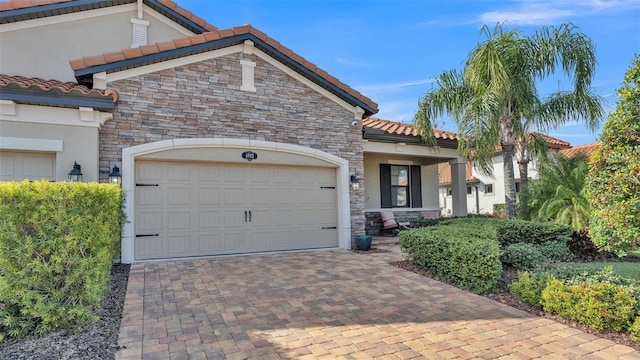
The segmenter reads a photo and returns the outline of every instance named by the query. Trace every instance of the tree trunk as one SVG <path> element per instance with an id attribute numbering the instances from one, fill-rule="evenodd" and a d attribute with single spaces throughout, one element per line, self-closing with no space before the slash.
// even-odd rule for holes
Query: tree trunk
<path id="1" fill-rule="evenodd" d="M 531 161 L 528 159 L 524 160 L 520 160 L 518 161 L 518 165 L 520 177 L 520 193 L 523 193 L 527 191 L 528 187 L 528 163 Z"/>
<path id="2" fill-rule="evenodd" d="M 503 158 L 504 180 L 505 199 L 507 218 L 513 219 L 517 217 L 516 199 L 514 165 L 513 160 L 515 151 L 513 144 L 505 145 L 507 144 L 502 144 Z"/>

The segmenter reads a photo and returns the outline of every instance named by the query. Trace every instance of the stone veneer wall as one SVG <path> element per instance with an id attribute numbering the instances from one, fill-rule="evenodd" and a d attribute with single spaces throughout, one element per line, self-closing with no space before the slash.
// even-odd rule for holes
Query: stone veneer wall
<path id="1" fill-rule="evenodd" d="M 318 149 L 340 157 L 349 161 L 349 172 L 363 178 L 363 149 L 360 126 L 350 126 L 354 118 L 353 113 L 254 55 L 238 53 L 113 82 L 107 85 L 119 92 L 119 100 L 113 118 L 101 127 L 99 141 L 101 181 L 106 181 L 110 161 L 121 161 L 122 148 L 168 139 L 183 138 L 236 138 L 288 143 Z M 364 233 L 364 189 L 350 195 L 352 237 Z M 240 59 L 256 61 L 255 76 L 256 92 L 240 91 L 241 81 Z"/>
<path id="2" fill-rule="evenodd" d="M 365 212 L 365 224 L 366 234 L 373 235 L 379 235 L 382 229 L 382 222 L 380 212 Z M 410 222 L 412 226 L 416 226 L 421 218 L 421 211 L 403 211 L 393 210 L 394 216 L 397 222 Z"/>

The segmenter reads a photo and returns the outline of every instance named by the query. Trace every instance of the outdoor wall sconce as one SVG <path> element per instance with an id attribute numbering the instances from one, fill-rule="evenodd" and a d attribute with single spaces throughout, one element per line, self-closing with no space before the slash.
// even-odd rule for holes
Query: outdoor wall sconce
<path id="1" fill-rule="evenodd" d="M 355 174 L 354 174 L 350 176 L 350 178 L 351 186 L 354 191 L 358 191 L 360 188 L 360 180 L 362 179 L 357 178 Z"/>
<path id="2" fill-rule="evenodd" d="M 115 164 L 114 164 L 111 172 L 109 175 L 109 182 L 113 184 L 116 184 L 120 185 L 122 181 L 122 176 L 120 172 L 120 168 Z"/>
<path id="3" fill-rule="evenodd" d="M 74 182 L 81 182 L 82 178 L 81 165 L 80 165 L 76 163 L 78 162 L 74 161 L 73 169 L 68 173 L 68 180 Z"/>

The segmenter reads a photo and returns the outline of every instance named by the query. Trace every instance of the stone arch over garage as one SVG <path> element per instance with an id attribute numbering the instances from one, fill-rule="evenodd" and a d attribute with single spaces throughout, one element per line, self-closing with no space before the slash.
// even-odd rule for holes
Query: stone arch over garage
<path id="1" fill-rule="evenodd" d="M 222 138 L 190 138 L 166 140 L 129 147 L 122 150 L 122 162 L 123 190 L 126 195 L 125 212 L 128 220 L 125 224 L 123 230 L 121 259 L 123 263 L 131 263 L 137 260 L 135 253 L 136 205 L 136 163 L 146 160 L 160 161 L 209 162 L 232 164 L 248 164 L 247 160 L 242 158 L 241 153 L 248 151 L 256 152 L 258 156 L 254 163 L 269 166 L 279 166 L 288 164 L 295 166 L 311 166 L 331 168 L 335 168 L 335 180 L 337 223 L 337 247 L 348 249 L 351 243 L 350 203 L 348 182 L 349 174 L 349 166 L 348 161 L 326 152 L 298 145 L 282 143 L 244 139 Z"/>

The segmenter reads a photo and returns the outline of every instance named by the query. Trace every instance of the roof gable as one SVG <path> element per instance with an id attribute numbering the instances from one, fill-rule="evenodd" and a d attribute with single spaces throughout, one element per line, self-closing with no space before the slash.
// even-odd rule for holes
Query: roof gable
<path id="1" fill-rule="evenodd" d="M 79 12 L 127 4 L 136 3 L 138 0 L 13 0 L 0 3 L 0 24 L 5 24 Z M 216 27 L 208 23 L 201 18 L 194 15 L 189 11 L 177 5 L 174 1 L 168 0 L 143 0 L 143 3 L 159 13 L 194 33 L 198 34 L 218 29 Z"/>
<path id="2" fill-rule="evenodd" d="M 353 106 L 360 106 L 364 111 L 366 117 L 377 112 L 377 104 L 370 99 L 340 81 L 315 65 L 260 31 L 248 25 L 221 30 L 217 30 L 201 34 L 165 42 L 98 55 L 85 57 L 69 62 L 79 83 L 91 85 L 94 74 L 102 72 L 110 73 L 157 63 L 241 44 L 248 40 L 252 41 L 255 47 L 311 81 L 332 93 Z"/>

